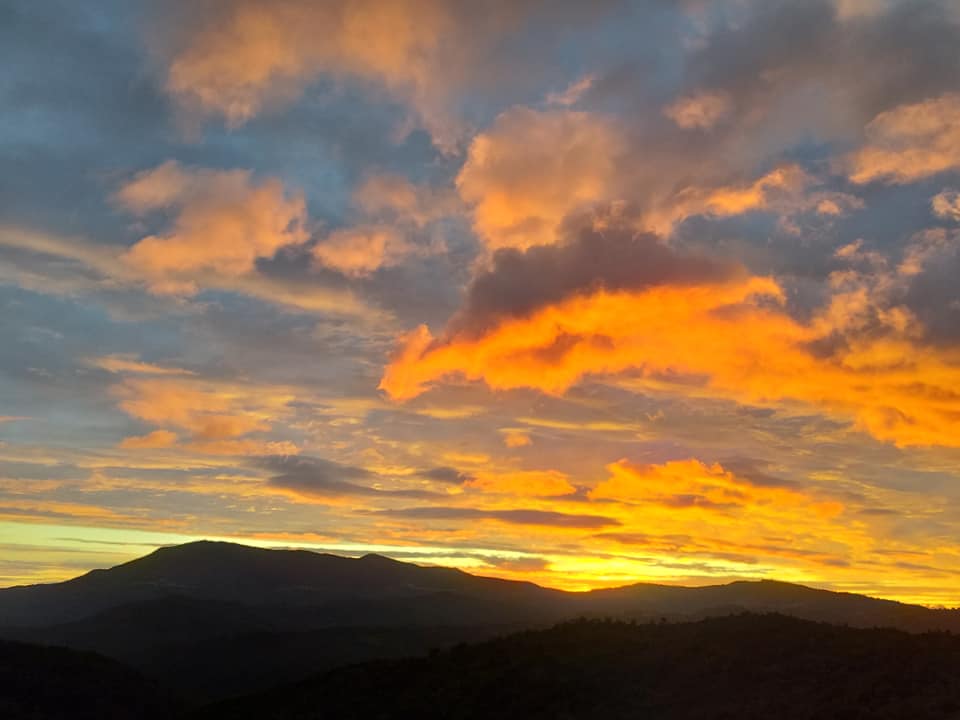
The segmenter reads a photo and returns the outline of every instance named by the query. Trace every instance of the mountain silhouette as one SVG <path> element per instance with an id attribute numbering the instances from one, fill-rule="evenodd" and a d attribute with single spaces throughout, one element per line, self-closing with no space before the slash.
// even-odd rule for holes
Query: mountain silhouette
<path id="1" fill-rule="evenodd" d="M 475 642 L 530 628 L 543 628 L 574 617 L 683 621 L 753 611 L 861 627 L 888 627 L 911 631 L 960 630 L 960 613 L 771 581 L 743 582 L 696 588 L 643 584 L 583 593 L 569 593 L 520 582 L 474 576 L 456 569 L 418 566 L 377 555 L 349 558 L 300 550 L 269 550 L 228 543 L 202 541 L 158 550 L 142 558 L 105 570 L 96 570 L 66 582 L 0 590 L 0 636 L 16 640 L 93 651 L 121 661 L 177 689 L 190 702 L 199 703 L 265 688 L 352 662 L 419 655 L 467 641 Z"/>
<path id="2" fill-rule="evenodd" d="M 331 622 L 344 623 L 365 620 L 368 612 L 389 612 L 388 605 L 406 622 L 417 618 L 434 623 L 444 618 L 403 607 L 411 600 L 442 594 L 483 605 L 485 601 L 509 602 L 515 611 L 528 604 L 530 617 L 537 615 L 535 605 L 564 594 L 527 583 L 477 577 L 452 568 L 422 567 L 375 555 L 349 558 L 300 550 L 272 550 L 220 542 L 202 541 L 158 549 L 145 557 L 105 570 L 94 570 L 77 578 L 60 583 L 0 589 L 0 627 L 35 626 L 74 621 L 124 604 L 148 601 L 173 595 L 260 608 L 273 607 L 325 610 Z"/>
<path id="3" fill-rule="evenodd" d="M 960 718 L 960 637 L 945 633 L 913 634 L 895 630 L 853 629 L 774 615 L 744 614 L 677 624 L 631 624 L 613 621 L 581 620 L 538 631 L 530 631 L 472 646 L 464 645 L 423 658 L 373 662 L 337 670 L 268 692 L 205 708 L 192 716 L 196 720 L 271 720 L 456 719 L 461 720 L 563 718 L 610 720 L 649 718 L 660 720 L 831 720 L 946 720 Z"/>

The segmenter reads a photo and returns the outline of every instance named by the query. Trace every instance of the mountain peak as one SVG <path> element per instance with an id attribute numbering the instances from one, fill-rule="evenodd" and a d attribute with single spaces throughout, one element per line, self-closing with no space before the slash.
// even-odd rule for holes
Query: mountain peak
<path id="1" fill-rule="evenodd" d="M 410 564 L 378 553 L 368 553 L 356 559 L 371 564 L 396 565 L 408 565 Z"/>

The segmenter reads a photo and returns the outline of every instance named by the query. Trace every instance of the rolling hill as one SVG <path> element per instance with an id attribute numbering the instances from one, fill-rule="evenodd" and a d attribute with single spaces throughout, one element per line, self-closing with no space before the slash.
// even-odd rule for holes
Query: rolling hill
<path id="1" fill-rule="evenodd" d="M 649 718 L 660 720 L 868 720 L 954 720 L 960 717 L 960 638 L 948 633 L 913 634 L 892 630 L 846 628 L 780 616 L 747 614 L 683 623 L 632 624 L 610 621 L 574 621 L 546 630 L 525 632 L 472 646 L 464 645 L 423 658 L 375 662 L 344 668 L 259 695 L 226 702 L 197 712 L 193 720 L 385 720 L 406 718 L 454 720 L 564 718 L 611 720 Z"/>

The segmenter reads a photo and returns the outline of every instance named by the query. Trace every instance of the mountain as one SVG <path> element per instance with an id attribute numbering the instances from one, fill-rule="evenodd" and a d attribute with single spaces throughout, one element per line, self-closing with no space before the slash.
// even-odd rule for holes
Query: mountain
<path id="1" fill-rule="evenodd" d="M 301 550 L 273 550 L 220 542 L 203 541 L 159 549 L 139 559 L 105 570 L 95 570 L 67 582 L 0 589 L 0 629 L 64 626 L 66 633 L 80 631 L 70 624 L 101 616 L 94 622 L 127 625 L 171 602 L 183 605 L 177 612 L 187 627 L 202 625 L 201 633 L 216 634 L 239 629 L 268 630 L 372 624 L 385 626 L 547 623 L 577 614 L 636 618 L 665 616 L 671 619 L 742 611 L 777 612 L 810 619 L 861 626 L 891 626 L 916 631 L 960 628 L 960 613 L 771 581 L 745 581 L 716 586 L 688 587 L 642 584 L 583 593 L 569 593 L 520 582 L 475 576 L 455 569 L 408 564 L 377 555 L 349 558 Z M 206 614 L 199 623 L 189 618 L 195 613 Z"/>
<path id="2" fill-rule="evenodd" d="M 0 716 L 6 720 L 124 720 L 136 718 L 144 720 L 166 720 L 178 714 L 180 709 L 156 684 L 145 679 L 139 674 L 112 660 L 92 654 L 60 648 L 42 647 L 11 642 L 0 641 Z"/>
<path id="3" fill-rule="evenodd" d="M 768 580 L 740 581 L 718 586 L 684 587 L 643 584 L 591 592 L 587 603 L 593 615 L 634 618 L 660 615 L 669 619 L 693 618 L 732 614 L 744 611 L 782 614 L 809 620 L 862 627 L 889 627 L 915 632 L 938 630 L 960 631 L 960 610 L 934 609 L 855 594 L 817 589 L 795 584 Z"/>
<path id="4" fill-rule="evenodd" d="M 461 646 L 423 658 L 369 663 L 340 669 L 292 685 L 207 708 L 192 716 L 194 720 L 271 720 L 456 719 L 461 720 L 563 718 L 610 720 L 645 718 L 664 720 L 750 719 L 807 720 L 956 720 L 960 715 L 960 637 L 949 634 L 909 634 L 902 631 L 846 628 L 774 615 L 739 615 L 678 624 L 635 624 L 584 619 L 541 631 L 530 631 L 472 646 Z"/>
<path id="5" fill-rule="evenodd" d="M 505 602 L 532 618 L 545 601 L 562 594 L 532 584 L 477 577 L 454 569 L 411 565 L 373 554 L 354 559 L 300 550 L 270 550 L 228 543 L 202 541 L 160 549 L 139 559 L 105 570 L 95 570 L 67 582 L 0 589 L 0 627 L 34 626 L 70 622 L 125 604 L 148 601 L 173 595 L 259 608 L 276 607 L 290 608 L 325 624 L 364 622 L 371 616 L 395 615 L 400 622 L 444 622 L 442 607 L 440 616 L 420 610 L 413 601 L 440 595 L 467 601 L 476 606 L 453 616 L 490 609 L 484 604 Z M 275 622 L 286 623 L 287 617 L 277 616 Z"/>
<path id="6" fill-rule="evenodd" d="M 348 558 L 299 550 L 268 550 L 227 543 L 199 542 L 160 549 L 142 558 L 105 570 L 96 570 L 67 582 L 0 590 L 0 637 L 98 652 L 127 664 L 176 688 L 189 702 L 198 703 L 260 689 L 353 662 L 424 654 L 466 641 L 474 642 L 530 628 L 541 628 L 576 617 L 682 621 L 749 611 L 774 612 L 812 620 L 866 627 L 881 626 L 916 631 L 960 628 L 960 611 L 941 611 L 872 598 L 767 581 L 694 588 L 643 584 L 585 593 L 567 593 L 526 583 L 473 576 L 455 569 L 417 566 L 376 555 Z"/>

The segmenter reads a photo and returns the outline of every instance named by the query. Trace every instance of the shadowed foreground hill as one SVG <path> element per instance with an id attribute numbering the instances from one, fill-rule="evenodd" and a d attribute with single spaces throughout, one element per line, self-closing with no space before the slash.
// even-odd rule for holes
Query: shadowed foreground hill
<path id="1" fill-rule="evenodd" d="M 575 621 L 542 631 L 530 631 L 473 646 L 461 646 L 420 659 L 372 662 L 339 670 L 261 695 L 224 703 L 193 715 L 192 720 L 258 720 L 467 719 L 495 718 L 499 720 L 540 718 L 590 720 L 653 718 L 660 720 L 761 720 L 949 720 L 960 718 L 960 637 L 944 633 L 913 635 L 898 631 L 843 628 L 774 615 L 740 615 L 679 624 L 630 624 L 607 621 Z"/>
<path id="2" fill-rule="evenodd" d="M 116 662 L 91 653 L 0 641 L 0 719 L 12 720 L 166 720 L 178 714 L 175 706 L 160 688 L 134 671 Z"/>

